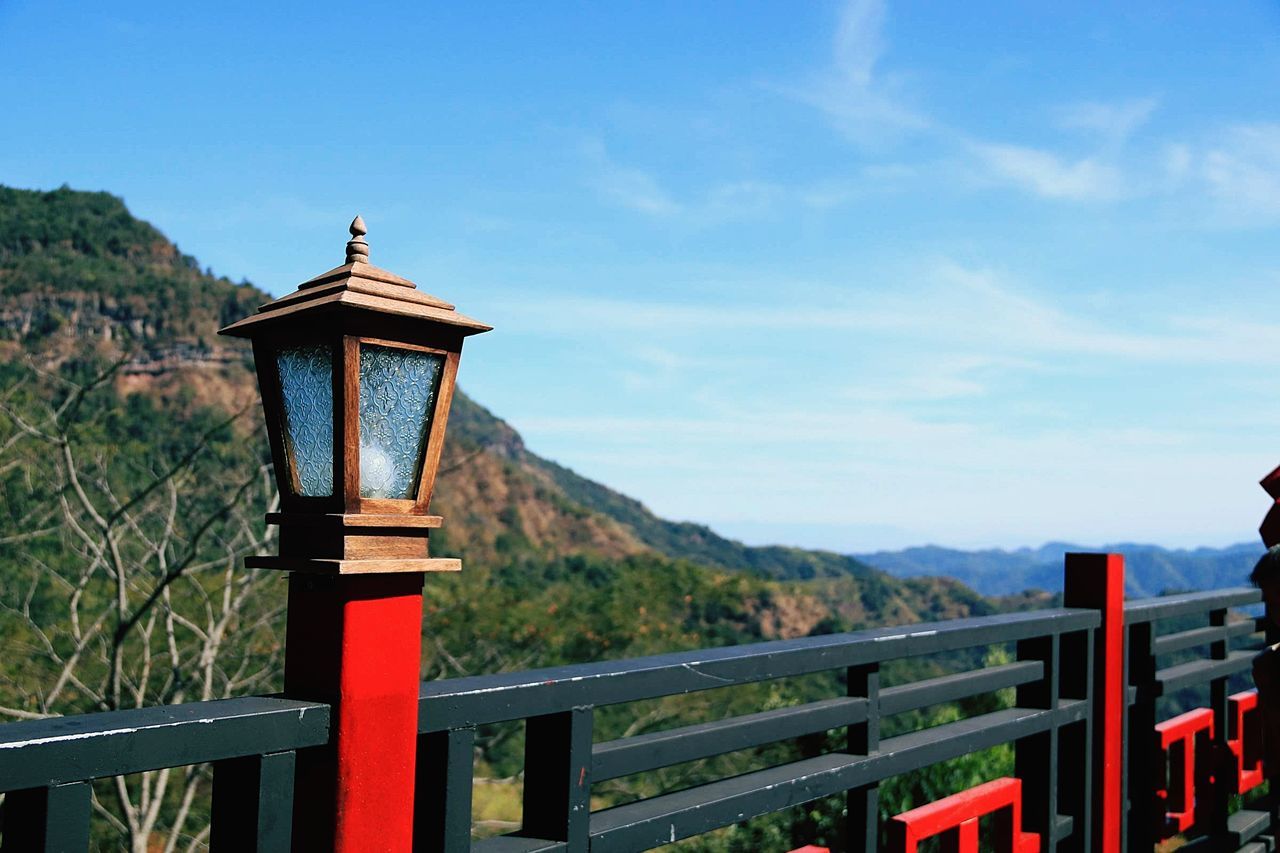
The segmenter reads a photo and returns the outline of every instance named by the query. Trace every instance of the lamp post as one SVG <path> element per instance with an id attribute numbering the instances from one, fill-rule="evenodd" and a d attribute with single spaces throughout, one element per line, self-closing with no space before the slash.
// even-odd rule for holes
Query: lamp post
<path id="1" fill-rule="evenodd" d="M 464 338 L 491 328 L 455 311 L 451 304 L 418 290 L 412 282 L 370 264 L 365 224 L 359 216 L 351 224 L 345 264 L 301 284 L 295 292 L 262 306 L 256 314 L 223 328 L 219 333 L 251 339 L 280 497 L 280 512 L 268 514 L 267 521 L 280 526 L 279 555 L 246 558 L 246 567 L 290 571 L 285 674 L 286 696 L 330 703 L 337 709 L 329 746 L 298 755 L 292 845 L 302 850 L 409 850 L 411 842 L 424 573 L 461 570 L 460 560 L 429 557 L 429 535 L 443 520 L 428 513 Z"/>

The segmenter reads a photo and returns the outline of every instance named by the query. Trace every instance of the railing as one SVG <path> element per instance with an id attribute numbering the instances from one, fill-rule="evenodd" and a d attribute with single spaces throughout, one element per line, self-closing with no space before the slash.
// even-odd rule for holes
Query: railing
<path id="1" fill-rule="evenodd" d="M 1026 826 L 1057 842 L 1088 824 L 1085 774 L 1058 779 L 1058 743 L 1068 741 L 1071 749 L 1089 749 L 1091 630 L 1100 623 L 1095 611 L 1060 609 L 951 621 L 501 675 L 466 678 L 424 684 L 420 704 L 421 750 L 418 811 L 433 817 L 421 823 L 415 846 L 424 850 L 464 850 L 470 845 L 471 747 L 476 725 L 527 720 L 523 825 L 517 834 L 478 842 L 472 849 L 499 851 L 643 850 L 824 797 L 848 792 L 850 847 L 878 845 L 877 784 L 886 778 L 1010 741 L 1016 744 L 1019 772 L 1030 791 Z M 833 670 L 847 673 L 848 696 L 593 745 L 592 718 L 596 707 Z M 849 732 L 846 752 L 821 755 L 594 812 L 590 810 L 591 783 L 842 727 Z M 998 644 L 1017 643 L 1018 662 L 879 689 L 879 666 L 897 659 Z M 1017 688 L 1016 707 L 880 740 L 880 724 L 884 717 L 1005 688 Z"/>
<path id="2" fill-rule="evenodd" d="M 0 791 L 8 792 L 4 803 L 3 852 L 87 850 L 89 840 L 91 780 L 208 762 L 214 765 L 213 845 L 224 850 L 288 850 L 293 797 L 294 751 L 328 742 L 330 710 L 327 705 L 268 697 L 250 697 L 17 722 L 0 726 Z"/>
<path id="3" fill-rule="evenodd" d="M 1271 834 L 1275 811 L 1268 801 L 1254 798 L 1231 814 L 1231 797 L 1249 793 L 1261 780 L 1261 757 L 1256 753 L 1257 731 L 1244 732 L 1246 710 L 1256 715 L 1256 693 L 1230 695 L 1230 679 L 1248 671 L 1261 643 L 1262 620 L 1239 616 L 1232 622 L 1233 609 L 1257 603 L 1261 593 L 1248 587 L 1151 598 L 1129 602 L 1124 608 L 1127 635 L 1128 817 L 1127 836 L 1130 849 L 1148 849 L 1155 843 L 1179 833 L 1199 837 L 1194 846 L 1228 850 L 1244 849 Z M 1207 686 L 1208 704 L 1161 721 L 1160 704 L 1197 687 L 1202 694 Z M 1157 634 L 1157 624 L 1206 617 L 1208 623 Z M 1191 659 L 1169 660 L 1194 649 L 1201 653 Z M 1268 837 L 1265 849 L 1274 849 L 1274 841 Z"/>
<path id="4" fill-rule="evenodd" d="M 428 851 L 620 851 L 648 849 L 831 796 L 846 798 L 845 850 L 874 850 L 886 837 L 891 849 L 905 851 L 930 834 L 943 834 L 957 850 L 976 850 L 980 819 L 999 849 L 1078 851 L 1142 850 L 1177 832 L 1213 850 L 1267 850 L 1276 814 L 1251 788 L 1259 779 L 1253 694 L 1230 695 L 1230 679 L 1248 669 L 1261 625 L 1232 614 L 1261 597 L 1252 589 L 1222 590 L 1128 602 L 1093 600 L 1069 579 L 1067 601 L 1078 606 L 427 683 L 421 685 L 414 804 L 414 849 Z M 0 725 L 0 791 L 5 791 L 2 851 L 87 849 L 91 780 L 205 762 L 214 764 L 211 844 L 215 850 L 290 850 L 295 751 L 331 747 L 329 705 L 263 696 Z M 816 701 L 597 742 L 594 723 L 601 708 L 822 673 L 833 692 Z M 472 842 L 472 802 L 476 730 L 495 725 L 524 725 L 523 820 L 517 832 Z M 842 732 L 844 747 L 593 809 L 592 792 L 608 781 L 832 731 Z M 894 776 L 1003 744 L 1014 744 L 1014 774 L 883 822 L 878 817 L 878 786 Z M 1014 661 L 900 683 L 880 683 L 898 660 L 974 653 L 995 646 L 1014 649 Z M 884 726 L 894 716 L 1012 688 L 1013 706 L 925 728 Z M 1113 782 L 1128 807 L 1123 826 L 1110 820 L 1105 792 Z M 1189 687 L 1208 692 L 1207 710 L 1189 707 Z M 1124 733 L 1124 759 L 1112 762 L 1106 749 Z M 1160 721 L 1173 697 L 1182 703 L 1173 719 Z M 1241 807 L 1231 813 L 1231 799 L 1242 792 Z"/>

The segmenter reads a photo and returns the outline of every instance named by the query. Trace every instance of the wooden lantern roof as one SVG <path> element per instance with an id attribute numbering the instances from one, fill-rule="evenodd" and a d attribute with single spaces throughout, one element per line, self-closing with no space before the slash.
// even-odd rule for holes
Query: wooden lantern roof
<path id="1" fill-rule="evenodd" d="M 368 245 L 364 238 L 367 230 L 361 217 L 357 216 L 350 225 L 352 240 L 348 242 L 346 260 L 344 264 L 302 283 L 295 292 L 262 305 L 255 314 L 222 328 L 218 333 L 238 337 L 252 337 L 266 324 L 272 325 L 289 317 L 296 323 L 301 317 L 352 309 L 419 319 L 450 327 L 459 335 L 466 336 L 489 331 L 492 327 L 457 312 L 452 304 L 417 289 L 416 283 L 368 263 Z"/>

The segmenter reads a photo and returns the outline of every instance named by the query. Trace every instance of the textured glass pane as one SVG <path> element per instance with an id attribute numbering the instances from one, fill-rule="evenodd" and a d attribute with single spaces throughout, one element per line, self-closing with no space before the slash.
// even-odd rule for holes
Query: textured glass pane
<path id="1" fill-rule="evenodd" d="M 328 345 L 307 345 L 283 349 L 277 353 L 277 364 L 283 397 L 286 432 L 293 451 L 293 463 L 300 494 L 304 496 L 330 496 L 333 492 L 333 371 L 332 348 Z"/>
<path id="2" fill-rule="evenodd" d="M 371 498 L 413 498 L 443 364 L 443 356 L 439 355 L 372 345 L 362 345 L 360 360 L 360 480 L 361 496 Z"/>

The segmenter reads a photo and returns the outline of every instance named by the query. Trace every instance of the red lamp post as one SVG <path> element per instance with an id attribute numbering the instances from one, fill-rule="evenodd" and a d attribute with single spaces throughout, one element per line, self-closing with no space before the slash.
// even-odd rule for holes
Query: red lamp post
<path id="1" fill-rule="evenodd" d="M 301 284 L 297 291 L 260 307 L 257 314 L 227 326 L 219 333 L 252 339 L 282 511 L 268 515 L 268 523 L 280 525 L 279 556 L 248 557 L 247 567 L 290 571 L 285 683 L 286 696 L 330 703 L 337 709 L 329 747 L 298 755 L 293 844 L 298 850 L 411 850 L 423 583 L 426 572 L 461 570 L 460 560 L 429 557 L 429 533 L 443 522 L 429 511 L 463 339 L 491 328 L 456 312 L 452 305 L 418 290 L 412 282 L 369 264 L 364 222 L 358 216 L 351 225 L 345 264 Z"/>

